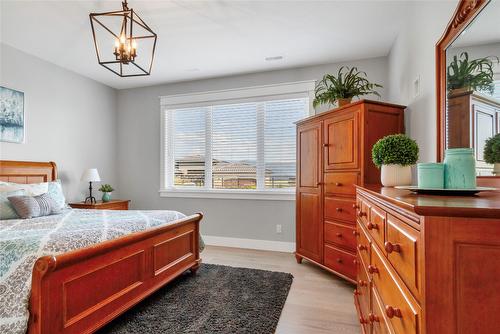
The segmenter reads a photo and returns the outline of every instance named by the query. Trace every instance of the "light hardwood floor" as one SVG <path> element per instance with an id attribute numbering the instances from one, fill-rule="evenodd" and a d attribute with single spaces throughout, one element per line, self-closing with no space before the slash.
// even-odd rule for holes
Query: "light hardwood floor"
<path id="1" fill-rule="evenodd" d="M 354 286 L 345 282 L 331 274 L 311 264 L 304 260 L 302 264 L 297 264 L 293 254 L 211 246 L 207 246 L 201 255 L 203 263 L 208 263 L 285 272 L 291 273 L 294 277 L 292 285 L 280 319 L 276 333 L 281 334 L 357 333 L 361 332 L 353 300 L 353 292 Z"/>

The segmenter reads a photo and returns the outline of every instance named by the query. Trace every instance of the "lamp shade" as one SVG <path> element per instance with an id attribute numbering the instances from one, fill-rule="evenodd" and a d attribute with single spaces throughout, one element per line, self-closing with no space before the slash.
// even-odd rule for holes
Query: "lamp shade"
<path id="1" fill-rule="evenodd" d="M 100 182 L 101 180 L 97 169 L 93 168 L 91 169 L 89 169 L 85 170 L 81 177 L 81 181 L 88 182 Z"/>

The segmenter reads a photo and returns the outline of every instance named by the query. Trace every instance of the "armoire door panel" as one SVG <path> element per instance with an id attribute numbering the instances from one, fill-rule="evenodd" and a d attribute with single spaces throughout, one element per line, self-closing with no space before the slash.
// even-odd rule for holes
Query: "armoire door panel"
<path id="1" fill-rule="evenodd" d="M 323 224 L 321 214 L 321 197 L 320 193 L 309 193 L 301 192 L 298 197 L 299 213 L 299 222 L 297 232 L 299 237 L 297 248 L 299 253 L 315 261 L 322 262 L 323 232 Z"/>
<path id="2" fill-rule="evenodd" d="M 325 169 L 354 169 L 359 167 L 358 159 L 359 153 L 359 119 L 357 110 L 350 112 L 334 116 L 324 121 L 325 162 Z"/>
<path id="3" fill-rule="evenodd" d="M 320 180 L 321 154 L 320 150 L 321 144 L 320 142 L 321 138 L 321 124 L 315 124 L 315 125 L 302 128 L 299 128 L 298 133 L 298 154 L 297 154 L 299 163 L 298 170 L 298 174 L 299 187 L 307 187 L 318 188 Z"/>

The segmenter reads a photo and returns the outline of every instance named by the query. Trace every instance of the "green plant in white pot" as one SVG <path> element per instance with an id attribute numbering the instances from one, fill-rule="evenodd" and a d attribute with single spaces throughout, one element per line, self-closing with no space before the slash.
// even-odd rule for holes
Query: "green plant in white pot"
<path id="1" fill-rule="evenodd" d="M 102 201 L 105 202 L 109 202 L 111 199 L 111 194 L 114 190 L 114 188 L 109 184 L 104 184 L 98 189 L 103 193 L 102 197 Z"/>
<path id="2" fill-rule="evenodd" d="M 376 142 L 372 149 L 372 158 L 375 165 L 379 168 L 381 168 L 381 183 L 385 186 L 398 186 L 411 185 L 412 181 L 411 166 L 417 162 L 418 158 L 419 149 L 416 141 L 403 134 L 397 134 L 384 137 Z"/>
<path id="3" fill-rule="evenodd" d="M 486 162 L 494 165 L 493 174 L 500 177 L 500 133 L 494 136 L 487 139 L 485 143 L 484 152 L 483 150 L 485 163 Z"/>

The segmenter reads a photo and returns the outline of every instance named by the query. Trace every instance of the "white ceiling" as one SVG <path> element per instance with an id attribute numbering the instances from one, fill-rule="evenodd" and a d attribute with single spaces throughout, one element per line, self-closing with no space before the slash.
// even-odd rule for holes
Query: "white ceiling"
<path id="1" fill-rule="evenodd" d="M 374 57 L 387 55 L 394 40 L 403 22 L 408 4 L 403 1 L 153 1 L 129 0 L 129 4 L 158 35 L 157 50 L 151 76 L 134 78 L 121 78 L 98 65 L 93 44 L 88 13 L 118 10 L 122 7 L 120 1 L 13 1 L 1 0 L 1 41 L 9 45 L 118 89 L 220 76 Z M 266 61 L 265 57 L 283 56 L 282 60 Z"/>

